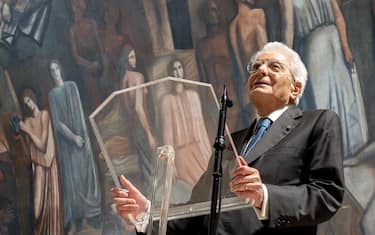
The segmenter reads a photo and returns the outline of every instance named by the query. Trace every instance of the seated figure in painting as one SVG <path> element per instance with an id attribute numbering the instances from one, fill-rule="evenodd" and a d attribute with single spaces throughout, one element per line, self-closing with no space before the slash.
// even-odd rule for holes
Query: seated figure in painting
<path id="1" fill-rule="evenodd" d="M 163 144 L 173 146 L 175 150 L 175 164 L 176 170 L 174 186 L 174 191 L 180 193 L 177 195 L 172 194 L 172 203 L 175 196 L 175 203 L 187 201 L 190 197 L 191 191 L 198 180 L 207 168 L 211 153 L 211 147 L 208 134 L 203 117 L 200 98 L 197 92 L 190 89 L 186 89 L 182 83 L 177 83 L 168 94 L 161 97 L 161 116 L 163 135 Z M 182 62 L 178 60 L 172 60 L 168 66 L 168 71 L 169 75 L 178 78 L 184 78 L 184 70 Z"/>

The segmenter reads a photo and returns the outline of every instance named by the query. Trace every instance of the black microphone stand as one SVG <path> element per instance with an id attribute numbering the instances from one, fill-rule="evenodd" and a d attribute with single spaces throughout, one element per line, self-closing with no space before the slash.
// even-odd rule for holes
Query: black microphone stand
<path id="1" fill-rule="evenodd" d="M 233 105 L 232 101 L 228 99 L 227 93 L 227 89 L 224 84 L 224 90 L 223 94 L 221 98 L 221 106 L 219 115 L 219 119 L 217 135 L 214 146 L 215 150 L 215 154 L 213 174 L 213 182 L 211 200 L 210 220 L 209 231 L 209 235 L 216 235 L 218 217 L 220 212 L 221 203 L 219 203 L 219 207 L 217 204 L 218 200 L 221 202 L 221 189 L 220 191 L 221 186 L 222 168 L 222 154 L 225 147 L 224 135 L 225 129 L 225 125 L 227 108 Z"/>

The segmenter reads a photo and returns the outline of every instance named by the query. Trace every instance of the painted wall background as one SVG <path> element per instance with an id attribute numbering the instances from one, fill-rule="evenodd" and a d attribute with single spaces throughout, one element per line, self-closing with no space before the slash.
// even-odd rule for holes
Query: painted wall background
<path id="1" fill-rule="evenodd" d="M 100 151 L 86 118 L 112 91 L 125 87 L 123 70 L 136 71 L 143 75 L 142 83 L 168 76 L 167 64 L 176 58 L 183 63 L 184 78 L 212 83 L 219 96 L 224 83 L 228 85 L 229 93 L 236 104 L 230 111 L 228 124 L 233 131 L 246 126 L 253 114 L 246 97 L 246 65 L 251 54 L 268 41 L 281 41 L 295 48 L 308 66 L 310 75 L 308 87 L 300 105 L 305 108 L 331 108 L 339 113 L 346 135 L 346 155 L 344 160 L 347 191 L 344 206 L 332 220 L 321 227 L 320 234 L 375 234 L 374 218 L 375 214 L 374 133 L 375 124 L 374 87 L 374 50 L 375 2 L 368 0 L 313 0 L 309 1 L 295 0 L 244 1 L 226 0 L 160 0 L 156 1 L 140 0 L 2 0 L 0 4 L 0 120 L 0 234 L 121 234 L 124 228 L 108 207 L 111 199 L 103 182 L 105 163 L 99 157 Z M 100 188 L 90 214 L 86 206 L 77 205 L 69 207 L 63 202 L 71 188 L 61 185 L 66 181 L 62 164 L 63 153 L 56 146 L 60 140 L 49 132 L 57 133 L 55 107 L 51 107 L 51 92 L 56 86 L 55 75 L 51 74 L 50 66 L 51 60 L 58 60 L 65 84 L 72 84 L 69 99 L 60 98 L 70 110 L 71 117 L 83 117 L 80 127 L 85 138 L 73 138 L 76 144 L 85 143 L 90 147 L 87 151 L 92 169 L 85 176 L 85 181 L 72 182 L 85 185 L 89 181 L 92 188 Z M 35 191 L 56 199 L 55 208 L 45 215 L 36 209 Z M 132 51 L 136 58 L 136 66 L 124 65 Z M 42 222 L 52 214 L 56 215 L 51 227 Z M 69 208 L 79 208 L 83 211 L 66 215 Z M 39 157 L 48 156 L 52 160 L 48 163 L 38 161 Z M 40 145 L 32 138 L 32 134 L 43 137 Z M 323 14 L 307 18 L 312 9 Z M 58 171 L 51 174 L 52 161 L 56 163 Z M 38 177 L 34 176 L 37 166 L 42 166 Z M 25 124 L 26 129 L 17 131 L 21 122 Z M 35 105 L 43 112 L 35 116 Z M 47 149 L 54 150 L 55 154 L 46 155 Z M 25 105 L 26 97 L 34 102 Z M 50 188 L 54 184 L 60 184 L 57 189 Z"/>

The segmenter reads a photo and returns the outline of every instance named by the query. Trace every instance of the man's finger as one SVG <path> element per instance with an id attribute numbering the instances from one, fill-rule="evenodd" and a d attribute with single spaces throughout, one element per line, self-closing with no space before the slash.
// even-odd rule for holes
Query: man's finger
<path id="1" fill-rule="evenodd" d="M 128 197 L 128 191 L 125 189 L 120 189 L 116 187 L 116 188 L 111 189 L 111 190 L 113 197 Z"/>
<path id="2" fill-rule="evenodd" d="M 115 197 L 114 199 L 114 203 L 116 203 L 118 205 L 136 204 L 136 201 L 134 199 L 130 198 Z"/>
<path id="3" fill-rule="evenodd" d="M 260 186 L 261 188 L 261 184 L 259 183 L 249 183 L 245 184 L 239 184 L 232 187 L 231 186 L 231 191 L 234 192 L 244 192 L 248 191 L 248 192 L 257 190 L 257 188 L 258 190 Z"/>
<path id="4" fill-rule="evenodd" d="M 137 189 L 130 181 L 126 179 L 124 175 L 122 175 L 119 177 L 121 185 L 126 189 L 130 191 L 137 191 Z"/>
<path id="5" fill-rule="evenodd" d="M 246 166 L 241 166 L 237 168 L 232 172 L 232 179 L 238 176 L 244 176 L 253 174 L 257 174 L 259 172 L 254 168 L 253 168 Z"/>
<path id="6" fill-rule="evenodd" d="M 245 159 L 241 156 L 239 156 L 239 161 L 242 167 L 243 166 L 247 166 L 248 165 Z"/>
<path id="7" fill-rule="evenodd" d="M 118 205 L 117 207 L 117 211 L 121 213 L 133 213 L 137 212 L 137 211 L 139 208 L 139 206 L 135 204 L 131 205 Z"/>
<path id="8" fill-rule="evenodd" d="M 259 175 L 253 174 L 252 175 L 248 175 L 243 177 L 237 177 L 233 178 L 231 182 L 230 183 L 231 186 L 233 187 L 239 184 L 249 183 L 260 182 L 260 180 L 258 176 Z"/>

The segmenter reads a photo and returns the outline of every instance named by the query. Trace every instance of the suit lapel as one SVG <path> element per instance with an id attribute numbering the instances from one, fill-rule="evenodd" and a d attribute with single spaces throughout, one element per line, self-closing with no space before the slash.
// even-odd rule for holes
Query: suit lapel
<path id="1" fill-rule="evenodd" d="M 296 127 L 299 122 L 299 119 L 302 115 L 302 111 L 295 106 L 291 106 L 275 121 L 264 135 L 254 147 L 250 152 L 249 164 L 250 164 L 260 157 L 264 153 L 270 149 L 277 144 Z"/>

